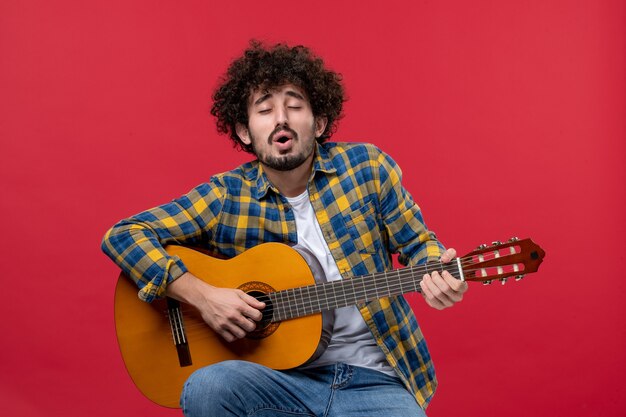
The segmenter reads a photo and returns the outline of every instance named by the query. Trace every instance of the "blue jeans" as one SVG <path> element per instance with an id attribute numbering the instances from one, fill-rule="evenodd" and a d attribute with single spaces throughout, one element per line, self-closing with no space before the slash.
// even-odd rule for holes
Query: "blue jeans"
<path id="1" fill-rule="evenodd" d="M 185 384 L 181 398 L 181 406 L 186 417 L 238 416 L 275 417 L 283 416 L 334 417 L 364 416 L 369 417 L 425 417 L 425 413 L 419 406 L 412 395 L 398 379 L 376 371 L 340 363 L 309 370 L 276 371 L 254 363 L 239 361 L 225 361 L 198 370 L 191 375 Z"/>

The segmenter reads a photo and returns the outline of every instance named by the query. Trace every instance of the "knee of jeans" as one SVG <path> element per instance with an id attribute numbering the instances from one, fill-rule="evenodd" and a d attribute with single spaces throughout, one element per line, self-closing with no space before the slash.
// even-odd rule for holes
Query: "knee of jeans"
<path id="1" fill-rule="evenodd" d="M 213 393 L 223 391 L 226 386 L 225 382 L 232 380 L 234 371 L 236 367 L 235 363 L 228 362 L 222 362 L 198 369 L 192 373 L 185 383 L 185 389 L 194 388 L 194 390 L 200 389 L 206 393 Z"/>
<path id="2" fill-rule="evenodd" d="M 207 407 L 219 407 L 224 404 L 230 404 L 234 399 L 234 388 L 240 384 L 239 378 L 241 367 L 236 361 L 225 361 L 202 368 L 195 371 L 190 375 L 184 385 L 180 400 L 180 404 L 185 415 L 196 415 L 198 409 L 204 409 Z"/>
<path id="3" fill-rule="evenodd" d="M 192 373 L 185 383 L 183 391 L 183 395 L 200 395 L 205 396 L 209 395 L 213 398 L 224 398 L 233 393 L 236 389 L 245 387 L 246 384 L 250 382 L 251 377 L 254 373 L 256 364 L 243 361 L 232 360 L 221 362 L 199 369 Z"/>

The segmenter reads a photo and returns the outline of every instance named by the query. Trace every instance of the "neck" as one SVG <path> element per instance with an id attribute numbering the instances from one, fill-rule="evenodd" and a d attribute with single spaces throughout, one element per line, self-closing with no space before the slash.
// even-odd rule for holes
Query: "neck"
<path id="1" fill-rule="evenodd" d="M 263 164 L 263 168 L 269 180 L 279 191 L 283 195 L 287 197 L 295 197 L 301 194 L 306 190 L 311 171 L 313 160 L 313 154 L 299 166 L 289 171 L 281 171 L 273 169 Z"/>

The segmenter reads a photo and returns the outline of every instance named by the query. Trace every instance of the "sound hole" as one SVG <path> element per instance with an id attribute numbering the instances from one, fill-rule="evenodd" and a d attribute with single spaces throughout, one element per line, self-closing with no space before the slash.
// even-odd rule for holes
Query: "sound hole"
<path id="1" fill-rule="evenodd" d="M 257 325 L 257 329 L 262 329 L 267 327 L 271 322 L 273 315 L 273 304 L 270 298 L 266 294 L 259 291 L 252 291 L 247 294 L 255 298 L 259 301 L 265 303 L 265 307 L 262 311 L 263 317 Z"/>
<path id="2" fill-rule="evenodd" d="M 280 323 L 278 322 L 272 322 L 274 307 L 273 303 L 267 293 L 276 291 L 273 288 L 266 284 L 261 282 L 249 282 L 239 287 L 244 292 L 262 302 L 265 303 L 265 308 L 261 311 L 263 315 L 261 321 L 257 322 L 257 326 L 255 330 L 249 333 L 246 337 L 253 339 L 259 339 L 267 337 L 276 331 Z"/>

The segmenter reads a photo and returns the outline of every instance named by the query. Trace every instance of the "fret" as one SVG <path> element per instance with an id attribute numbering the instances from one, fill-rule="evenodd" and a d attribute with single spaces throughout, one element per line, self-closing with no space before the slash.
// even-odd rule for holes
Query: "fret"
<path id="1" fill-rule="evenodd" d="M 313 308 L 310 291 L 310 287 L 312 286 L 309 286 L 305 287 L 307 291 L 307 297 L 308 309 L 311 311 L 307 311 L 306 307 L 305 309 L 306 314 L 311 314 L 315 312 L 315 311 Z"/>
<path id="2" fill-rule="evenodd" d="M 333 308 L 336 308 L 337 303 L 336 286 L 338 286 L 334 283 L 338 281 L 334 281 L 329 285 L 332 287 L 333 293 Z"/>
<path id="3" fill-rule="evenodd" d="M 384 271 L 380 277 L 383 279 L 376 279 L 377 297 L 377 298 L 381 298 L 387 296 L 388 288 L 388 283 L 385 282 L 386 273 Z"/>
<path id="4" fill-rule="evenodd" d="M 394 271 L 390 271 L 385 273 L 385 276 L 388 277 L 387 284 L 387 296 L 390 296 L 399 294 L 400 292 L 401 285 L 399 281 L 393 272 L 396 272 Z"/>
<path id="5" fill-rule="evenodd" d="M 312 291 L 314 300 L 316 300 L 317 304 L 317 312 L 322 311 L 323 309 L 322 305 L 323 297 L 320 296 L 320 290 L 321 286 L 322 285 L 318 284 L 312 286 Z"/>
<path id="6" fill-rule="evenodd" d="M 305 295 L 306 287 L 305 285 L 304 287 L 300 287 L 298 290 L 298 297 L 299 295 L 298 303 L 299 307 L 298 316 L 305 316 L 308 314 L 307 309 L 307 300 Z"/>
<path id="7" fill-rule="evenodd" d="M 329 302 L 328 289 L 328 287 L 329 283 L 323 283 L 321 287 L 323 291 L 324 295 L 324 298 L 326 302 L 326 306 L 325 310 L 331 310 L 331 306 Z"/>
<path id="8" fill-rule="evenodd" d="M 280 292 L 276 292 L 277 297 L 276 297 L 279 302 L 278 315 L 281 321 L 287 318 L 287 314 L 286 310 L 287 306 L 287 302 L 285 299 L 285 291 L 278 291 Z"/>
<path id="9" fill-rule="evenodd" d="M 374 287 L 376 299 L 378 299 L 379 298 L 377 285 L 376 281 L 378 280 L 374 279 L 373 278 Z"/>
<path id="10" fill-rule="evenodd" d="M 392 283 L 390 282 L 389 281 L 387 272 L 383 272 L 382 281 L 383 286 L 382 287 L 382 291 L 380 297 L 389 297 L 391 294 L 391 288 Z M 379 284 L 381 284 L 380 280 Z M 380 285 L 379 286 L 380 289 Z"/>
<path id="11" fill-rule="evenodd" d="M 353 303 L 356 304 L 358 300 L 358 298 L 356 294 L 356 288 L 355 290 L 356 284 L 356 278 L 355 280 L 354 278 L 350 280 L 351 285 L 353 294 Z"/>
<path id="12" fill-rule="evenodd" d="M 293 295 L 294 289 L 287 289 L 286 292 L 287 298 L 288 314 L 288 318 L 292 318 L 295 317 L 293 313 L 293 305 L 295 301 L 295 296 Z"/>
<path id="13" fill-rule="evenodd" d="M 311 302 L 311 298 L 309 290 L 309 286 L 307 285 L 306 287 L 302 287 L 302 310 L 304 311 L 304 315 L 307 316 L 310 314 L 314 313 L 313 307 Z"/>
<path id="14" fill-rule="evenodd" d="M 309 286 L 305 286 L 298 289 L 298 302 L 299 308 L 297 312 L 298 316 L 299 317 L 308 315 L 314 312 L 311 307 L 310 298 L 308 295 L 309 290 Z"/>
<path id="15" fill-rule="evenodd" d="M 298 294 L 299 298 L 298 302 L 299 306 L 298 316 L 305 316 L 309 314 L 310 314 L 308 306 L 308 300 L 305 293 L 306 289 L 306 286 L 299 288 Z"/>
<path id="16" fill-rule="evenodd" d="M 364 281 L 362 277 L 357 277 L 359 278 L 351 278 L 354 282 L 355 295 L 357 303 L 358 302 L 364 302 L 363 295 L 364 288 L 363 287 L 363 281 Z M 360 284 L 361 286 L 361 290 L 358 290 L 358 285 Z"/>
<path id="17" fill-rule="evenodd" d="M 278 321 L 282 321 L 284 316 L 284 303 L 282 295 L 282 291 L 277 292 L 273 293 L 268 294 L 268 295 L 272 301 L 273 306 L 274 310 L 273 319 L 274 322 Z"/>
<path id="18" fill-rule="evenodd" d="M 347 302 L 346 292 L 346 288 L 345 288 L 349 280 L 344 280 L 346 281 L 337 281 L 342 284 L 338 286 L 341 294 L 341 306 L 343 307 L 351 305 Z"/>
<path id="19" fill-rule="evenodd" d="M 292 317 L 298 317 L 302 316 L 299 313 L 299 308 L 301 304 L 298 295 L 301 291 L 301 288 L 295 288 L 292 290 L 293 298 L 293 305 L 295 308 L 295 316 Z"/>

